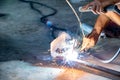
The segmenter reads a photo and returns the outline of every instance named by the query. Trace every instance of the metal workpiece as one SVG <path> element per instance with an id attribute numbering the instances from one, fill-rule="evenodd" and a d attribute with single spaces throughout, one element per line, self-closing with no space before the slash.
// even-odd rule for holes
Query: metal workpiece
<path id="1" fill-rule="evenodd" d="M 80 59 L 79 60 L 77 59 L 73 61 L 72 60 L 70 61 L 71 60 L 67 61 L 63 60 L 59 58 L 60 59 L 53 59 L 51 56 L 47 55 L 43 55 L 42 57 L 41 55 L 40 62 L 33 65 L 39 66 L 43 66 L 46 67 L 44 66 L 48 67 L 46 66 L 60 68 L 62 67 L 71 68 L 84 71 L 90 73 L 101 76 L 114 80 L 119 80 L 120 76 L 120 72 L 115 70 L 110 69 L 99 65 L 97 64 L 92 63 L 88 61 Z"/>

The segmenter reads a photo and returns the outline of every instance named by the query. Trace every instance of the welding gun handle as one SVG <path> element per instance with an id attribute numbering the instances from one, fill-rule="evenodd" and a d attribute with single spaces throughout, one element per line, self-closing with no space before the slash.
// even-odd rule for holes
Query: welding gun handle
<path id="1" fill-rule="evenodd" d="M 116 12 L 116 13 L 120 15 L 120 11 L 117 6 L 118 5 L 110 5 L 104 8 L 104 10 L 105 12 L 110 11 Z"/>
<path id="2" fill-rule="evenodd" d="M 117 5 L 110 5 L 104 8 L 104 10 L 105 12 L 110 11 L 116 12 L 116 13 L 120 15 L 120 9 L 118 9 Z M 79 7 L 79 12 L 91 12 L 92 11 L 92 7 L 90 7 L 86 10 L 83 10 L 82 7 Z"/>

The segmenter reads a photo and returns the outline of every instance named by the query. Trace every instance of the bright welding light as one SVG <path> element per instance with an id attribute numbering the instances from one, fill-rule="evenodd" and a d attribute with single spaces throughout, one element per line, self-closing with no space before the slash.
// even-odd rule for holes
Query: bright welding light
<path id="1" fill-rule="evenodd" d="M 78 52 L 74 50 L 69 50 L 67 55 L 65 56 L 66 60 L 66 61 L 70 61 L 71 60 L 72 61 L 73 59 L 73 61 L 78 58 Z"/>
<path id="2" fill-rule="evenodd" d="M 78 57 L 78 51 L 76 49 L 77 43 L 77 39 L 76 38 L 72 38 L 71 35 L 67 34 L 69 33 L 64 32 L 60 34 L 56 39 L 51 42 L 51 56 L 54 58 L 62 57 L 66 62 L 71 61 L 73 61 L 77 59 Z"/>

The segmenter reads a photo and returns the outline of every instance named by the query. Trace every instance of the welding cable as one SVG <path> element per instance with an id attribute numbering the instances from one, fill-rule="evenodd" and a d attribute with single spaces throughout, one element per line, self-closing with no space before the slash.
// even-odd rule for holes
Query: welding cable
<path id="1" fill-rule="evenodd" d="M 83 30 L 81 21 L 77 13 L 69 1 L 70 0 L 66 0 L 67 3 L 70 7 L 75 15 L 77 19 L 79 24 L 79 28 L 81 29 L 83 39 L 85 36 L 85 34 Z M 73 46 L 74 49 L 76 45 L 76 43 L 78 43 L 77 39 L 76 41 L 75 39 Z M 78 34 L 78 28 L 76 31 L 76 34 Z M 81 14 L 82 14 L 82 13 L 81 12 Z M 79 46 L 80 46 L 80 45 L 79 44 Z M 72 52 L 73 52 L 73 51 L 72 50 Z"/>
<path id="2" fill-rule="evenodd" d="M 48 15 L 44 15 L 44 16 L 40 18 L 41 22 L 47 25 L 47 27 L 49 27 L 51 31 L 51 35 L 53 38 L 54 40 L 56 38 L 55 33 L 57 31 L 62 31 L 66 32 L 68 30 L 61 28 L 59 28 L 54 25 L 53 24 L 52 22 L 47 19 L 47 17 L 55 15 L 57 12 L 57 10 L 51 7 L 50 8 L 55 12 Z M 39 13 L 41 13 L 40 10 L 39 10 L 35 8 L 33 3 L 30 3 L 31 8 Z M 45 5 L 44 4 L 44 6 L 45 6 Z M 48 7 L 48 6 L 47 5 L 47 7 Z"/>
<path id="3" fill-rule="evenodd" d="M 69 1 L 70 0 L 66 0 L 66 1 L 72 10 L 76 17 L 78 21 L 80 29 L 81 29 L 83 37 L 85 37 L 85 34 L 83 30 L 81 21 L 77 13 Z M 78 32 L 78 31 L 77 30 L 77 32 Z"/>
<path id="4" fill-rule="evenodd" d="M 55 33 L 57 31 L 65 31 L 65 32 L 68 30 L 61 28 L 59 28 L 54 25 L 53 24 L 52 22 L 48 20 L 48 17 L 55 15 L 57 12 L 58 11 L 54 8 L 42 3 L 38 2 L 31 1 L 23 0 L 18 0 L 22 2 L 29 3 L 29 4 L 31 8 L 32 9 L 37 12 L 42 16 L 40 19 L 41 22 L 45 24 L 49 29 L 50 27 L 51 32 L 51 36 L 52 36 L 54 40 L 56 38 Z M 53 12 L 47 15 L 44 15 L 39 9 L 35 8 L 34 4 L 37 4 L 43 6 L 52 10 Z"/>
<path id="5" fill-rule="evenodd" d="M 97 58 L 100 62 L 105 63 L 109 63 L 116 59 L 117 57 L 120 53 L 120 47 L 117 52 L 113 55 L 113 57 L 107 60 L 106 60 L 99 59 Z"/>

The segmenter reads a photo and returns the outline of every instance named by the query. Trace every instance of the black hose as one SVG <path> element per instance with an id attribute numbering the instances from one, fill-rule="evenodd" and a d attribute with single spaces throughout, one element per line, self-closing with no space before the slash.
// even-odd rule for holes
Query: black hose
<path id="1" fill-rule="evenodd" d="M 45 24 L 50 28 L 52 29 L 50 29 L 51 31 L 51 37 L 52 35 L 53 39 L 56 38 L 55 33 L 55 31 L 68 31 L 65 29 L 59 28 L 52 24 L 51 21 L 48 20 L 48 17 L 55 15 L 57 12 L 57 10 L 52 7 L 49 6 L 45 4 L 39 2 L 31 1 L 23 0 L 19 0 L 19 1 L 27 3 L 29 3 L 29 4 L 31 8 L 32 9 L 37 12 L 42 16 L 40 19 L 41 22 Z M 47 15 L 44 15 L 39 9 L 35 8 L 34 4 L 37 4 L 43 6 L 52 10 L 53 12 Z M 48 23 L 49 21 L 50 23 L 51 24 Z"/>
<path id="2" fill-rule="evenodd" d="M 41 20 L 41 21 L 50 16 L 52 16 L 56 14 L 57 12 L 57 10 L 49 6 L 39 2 L 32 1 L 22 0 L 18 0 L 24 2 L 31 4 L 30 5 L 31 9 L 35 10 L 36 11 L 41 15 L 42 15 Z M 45 6 L 45 7 L 50 9 L 54 11 L 50 14 L 46 15 L 42 14 L 42 12 L 38 9 L 34 7 L 34 4 L 39 4 L 37 5 Z"/>

